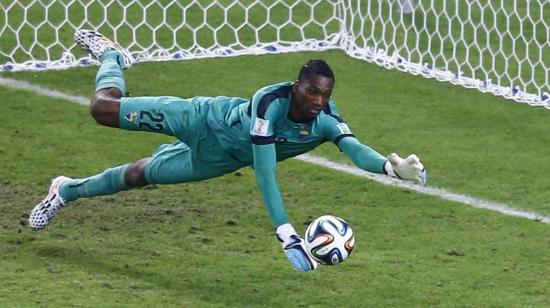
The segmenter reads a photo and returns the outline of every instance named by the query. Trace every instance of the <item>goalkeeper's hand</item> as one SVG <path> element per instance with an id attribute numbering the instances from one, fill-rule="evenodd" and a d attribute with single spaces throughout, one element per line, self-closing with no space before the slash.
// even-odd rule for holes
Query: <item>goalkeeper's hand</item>
<path id="1" fill-rule="evenodd" d="M 283 250 L 289 261 L 294 270 L 301 271 L 311 271 L 317 269 L 317 262 L 310 257 L 306 251 L 304 245 L 304 241 L 302 237 L 298 235 L 293 227 L 290 223 L 286 223 L 276 228 L 276 233 L 277 239 L 281 242 Z"/>
<path id="2" fill-rule="evenodd" d="M 396 154 L 392 153 L 387 157 L 388 161 L 384 164 L 384 168 L 387 174 L 393 177 L 396 177 L 404 180 L 408 180 L 416 182 L 417 184 L 426 185 L 427 183 L 427 173 L 423 165 L 420 161 L 418 157 L 414 154 L 409 155 L 406 159 L 403 159 Z"/>

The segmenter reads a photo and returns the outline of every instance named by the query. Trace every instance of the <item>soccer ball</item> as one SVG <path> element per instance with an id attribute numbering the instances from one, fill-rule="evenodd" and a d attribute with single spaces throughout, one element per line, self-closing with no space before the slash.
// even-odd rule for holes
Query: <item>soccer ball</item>
<path id="1" fill-rule="evenodd" d="M 351 228 L 347 222 L 341 218 L 330 215 L 326 215 L 318 218 L 311 223 L 306 230 L 305 239 L 305 247 L 310 256 L 321 264 L 332 265 L 343 262 L 351 253 L 354 247 L 355 241 L 354 234 Z"/>

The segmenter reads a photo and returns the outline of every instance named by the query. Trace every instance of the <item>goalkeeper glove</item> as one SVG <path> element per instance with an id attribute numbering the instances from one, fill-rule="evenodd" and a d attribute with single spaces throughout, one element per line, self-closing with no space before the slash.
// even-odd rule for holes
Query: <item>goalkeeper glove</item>
<path id="1" fill-rule="evenodd" d="M 403 159 L 396 154 L 392 153 L 387 157 L 388 161 L 384 165 L 384 169 L 388 175 L 399 178 L 400 179 L 413 181 L 418 184 L 425 185 L 427 184 L 427 173 L 423 165 L 420 161 L 418 157 L 414 154 L 409 155 L 406 159 Z"/>
<path id="2" fill-rule="evenodd" d="M 281 242 L 283 250 L 289 261 L 294 270 L 301 271 L 309 271 L 313 270 L 317 268 L 317 262 L 310 257 L 306 251 L 304 246 L 304 242 L 303 238 L 298 235 L 293 227 L 290 223 L 286 223 L 276 228 L 276 235 L 277 239 Z"/>

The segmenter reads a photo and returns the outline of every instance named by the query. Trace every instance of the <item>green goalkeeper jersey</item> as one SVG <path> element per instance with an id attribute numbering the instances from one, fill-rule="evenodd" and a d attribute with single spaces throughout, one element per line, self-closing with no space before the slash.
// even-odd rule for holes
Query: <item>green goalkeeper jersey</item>
<path id="1" fill-rule="evenodd" d="M 276 160 L 280 161 L 310 151 L 326 141 L 331 141 L 337 144 L 342 138 L 353 136 L 347 125 L 339 116 L 334 100 L 331 98 L 329 103 L 314 121 L 306 123 L 298 123 L 290 120 L 289 115 L 292 92 L 292 83 L 286 82 L 261 88 L 250 100 L 231 97 L 219 97 L 215 98 L 218 102 L 212 104 L 208 120 L 208 125 L 216 134 L 222 147 L 245 164 L 253 166 L 253 152 L 251 144 L 263 145 L 268 144 L 275 144 Z"/>
<path id="2" fill-rule="evenodd" d="M 274 225 L 278 226 L 289 222 L 285 211 L 283 202 L 276 179 L 276 162 L 310 151 L 326 141 L 331 141 L 335 144 L 360 167 L 368 171 L 382 173 L 386 159 L 381 155 L 369 147 L 359 143 L 343 120 L 339 116 L 335 103 L 332 98 L 316 119 L 306 123 L 299 123 L 292 121 L 289 117 L 293 83 L 285 82 L 265 87 L 257 91 L 249 101 L 241 98 L 217 97 L 210 107 L 207 124 L 217 137 L 222 148 L 234 158 L 244 165 L 249 165 L 255 169 L 257 182 L 264 201 Z"/>

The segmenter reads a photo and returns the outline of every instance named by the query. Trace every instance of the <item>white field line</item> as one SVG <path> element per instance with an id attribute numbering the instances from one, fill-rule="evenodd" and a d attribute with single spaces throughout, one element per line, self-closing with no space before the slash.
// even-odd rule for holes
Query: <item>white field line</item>
<path id="1" fill-rule="evenodd" d="M 34 92 L 38 94 L 54 98 L 57 98 L 75 103 L 82 105 L 89 105 L 90 99 L 88 98 L 66 94 L 58 91 L 45 88 L 40 86 L 34 85 L 25 81 L 21 81 L 13 79 L 6 78 L 0 77 L 0 85 L 2 85 L 14 89 L 19 89 Z"/>
<path id="2" fill-rule="evenodd" d="M 295 157 L 297 159 L 328 168 L 350 174 L 367 178 L 383 184 L 401 188 L 425 194 L 439 197 L 443 199 L 471 206 L 471 207 L 485 209 L 495 211 L 506 215 L 544 222 L 550 225 L 550 217 L 533 212 L 512 208 L 502 203 L 493 202 L 451 192 L 444 189 L 426 186 L 422 186 L 398 180 L 385 175 L 371 173 L 355 167 L 334 162 L 322 157 L 315 156 L 310 154 L 305 154 Z M 57 91 L 34 85 L 27 82 L 0 77 L 0 84 L 11 88 L 24 90 L 34 92 L 38 94 L 54 98 L 57 98 L 82 105 L 89 105 L 89 99 L 78 96 L 70 95 Z"/>
<path id="3" fill-rule="evenodd" d="M 506 215 L 530 219 L 539 221 L 550 224 L 550 217 L 533 212 L 526 211 L 509 207 L 506 204 L 483 200 L 465 195 L 458 194 L 450 192 L 444 189 L 418 185 L 396 179 L 385 175 L 368 172 L 356 167 L 351 166 L 334 162 L 327 159 L 309 154 L 302 154 L 296 158 L 307 162 L 343 172 L 371 179 L 380 183 L 438 197 L 448 200 L 468 205 L 472 207 L 486 209 L 502 213 Z"/>

